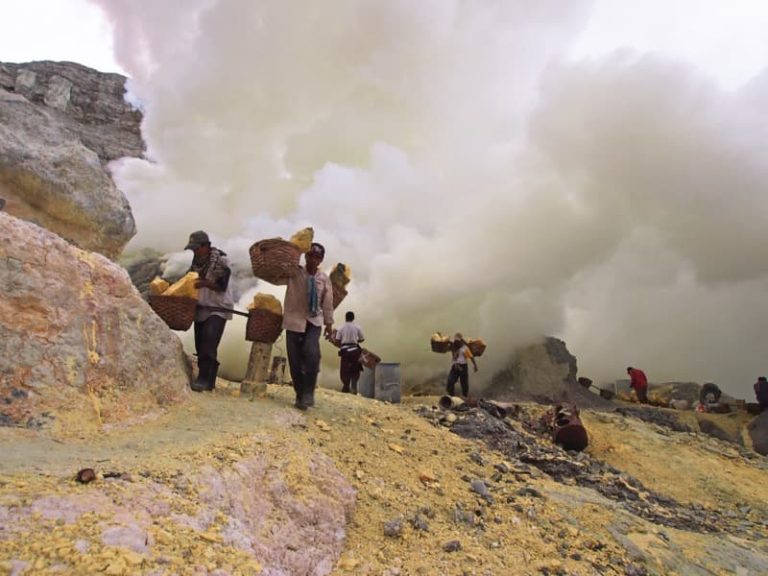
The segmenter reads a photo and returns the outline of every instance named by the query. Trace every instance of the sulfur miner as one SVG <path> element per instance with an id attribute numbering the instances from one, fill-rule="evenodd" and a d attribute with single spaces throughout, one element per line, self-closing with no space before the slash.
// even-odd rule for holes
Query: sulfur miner
<path id="1" fill-rule="evenodd" d="M 231 320 L 234 301 L 230 284 L 231 269 L 225 253 L 212 246 L 207 233 L 203 231 L 196 231 L 191 234 L 185 248 L 193 251 L 194 255 L 189 273 L 196 273 L 200 276 L 195 283 L 195 287 L 198 291 L 198 302 L 194 325 L 195 345 L 198 361 L 199 375 L 190 387 L 195 391 L 210 391 L 214 389 L 219 365 L 217 358 L 217 351 L 227 320 Z"/>

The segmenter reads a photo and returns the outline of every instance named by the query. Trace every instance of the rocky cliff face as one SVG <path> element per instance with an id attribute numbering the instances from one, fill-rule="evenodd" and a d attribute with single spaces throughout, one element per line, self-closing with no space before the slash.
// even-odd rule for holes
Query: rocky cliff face
<path id="1" fill-rule="evenodd" d="M 0 64 L 0 195 L 6 202 L 5 210 L 15 216 L 37 223 L 84 249 L 98 252 L 112 259 L 116 258 L 135 232 L 135 224 L 126 198 L 115 186 L 106 168 L 109 161 L 126 156 L 140 156 L 144 150 L 140 135 L 141 114 L 123 101 L 125 77 L 114 74 L 104 74 L 73 63 L 36 62 L 28 64 Z"/>
<path id="2" fill-rule="evenodd" d="M 77 133 L 84 145 L 95 152 L 103 163 L 123 157 L 141 157 L 145 151 L 140 129 L 142 113 L 124 101 L 126 77 L 118 74 L 100 72 L 76 63 L 42 61 L 22 64 L 0 63 L 0 87 L 7 91 L 20 95 L 36 106 L 57 110 L 72 122 L 68 123 L 70 129 Z"/>
<path id="3" fill-rule="evenodd" d="M 125 270 L 100 255 L 82 251 L 42 228 L 0 212 L 0 282 L 4 288 L 0 298 L 0 426 L 19 426 L 31 428 L 64 428 L 72 432 L 135 418 L 187 397 L 190 367 L 179 340 L 152 311 L 134 288 Z"/>

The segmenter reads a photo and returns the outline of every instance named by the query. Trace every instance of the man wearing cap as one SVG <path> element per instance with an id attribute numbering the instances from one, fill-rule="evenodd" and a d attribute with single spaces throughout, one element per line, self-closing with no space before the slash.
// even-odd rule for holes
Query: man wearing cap
<path id="1" fill-rule="evenodd" d="M 329 276 L 318 269 L 324 258 L 325 250 L 320 243 L 312 243 L 310 249 L 305 255 L 305 266 L 299 266 L 294 274 L 284 282 L 287 286 L 283 305 L 283 327 L 286 331 L 286 344 L 289 367 L 296 396 L 295 407 L 303 411 L 314 405 L 314 396 L 320 364 L 320 337 L 324 327 L 325 336 L 331 336 L 333 325 L 333 291 Z"/>
<path id="2" fill-rule="evenodd" d="M 468 364 L 469 359 L 472 363 L 476 373 L 478 369 L 477 364 L 473 354 L 464 339 L 461 333 L 456 333 L 452 343 L 452 364 L 449 373 L 446 386 L 447 392 L 449 396 L 455 396 L 455 385 L 458 380 L 460 383 L 463 397 L 468 397 L 469 387 Z"/>
<path id="3" fill-rule="evenodd" d="M 226 321 L 232 318 L 232 313 L 225 310 L 234 308 L 234 301 L 229 283 L 231 272 L 228 261 L 224 252 L 212 246 L 207 233 L 202 230 L 191 233 L 186 249 L 194 250 L 194 257 L 189 271 L 198 273 L 199 277 L 196 283 L 198 290 L 198 304 L 195 316 L 194 331 L 199 373 L 198 378 L 190 385 L 193 391 L 210 391 L 214 389 L 218 370 L 217 351 L 225 326 Z"/>

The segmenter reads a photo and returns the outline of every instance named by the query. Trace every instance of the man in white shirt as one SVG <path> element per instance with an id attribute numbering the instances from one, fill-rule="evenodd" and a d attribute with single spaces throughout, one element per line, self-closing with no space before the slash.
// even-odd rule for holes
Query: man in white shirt
<path id="1" fill-rule="evenodd" d="M 361 348 L 359 345 L 364 339 L 364 335 L 359 325 L 355 323 L 355 317 L 354 312 L 348 311 L 345 316 L 345 323 L 336 333 L 336 338 L 340 343 L 340 347 L 339 356 L 341 357 L 340 366 L 340 378 L 343 384 L 342 393 L 348 393 L 357 394 L 357 384 L 362 368 L 360 362 Z"/>
<path id="2" fill-rule="evenodd" d="M 468 365 L 468 359 L 472 362 L 475 373 L 478 369 L 476 361 L 469 347 L 465 341 L 461 333 L 456 333 L 453 340 L 452 347 L 452 365 L 448 376 L 446 388 L 449 396 L 455 396 L 455 385 L 458 380 L 460 383 L 463 397 L 468 397 L 469 388 Z"/>

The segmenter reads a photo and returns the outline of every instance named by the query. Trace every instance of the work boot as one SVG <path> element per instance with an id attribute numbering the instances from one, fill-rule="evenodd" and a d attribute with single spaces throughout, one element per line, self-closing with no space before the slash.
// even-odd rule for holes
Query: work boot
<path id="1" fill-rule="evenodd" d="M 293 385 L 295 393 L 295 401 L 294 406 L 298 409 L 303 411 L 307 409 L 307 407 L 304 403 L 303 399 L 304 393 L 303 389 L 304 385 L 303 382 L 296 382 L 298 381 L 294 380 Z M 303 376 L 301 380 L 303 381 Z"/>
<path id="2" fill-rule="evenodd" d="M 209 370 L 209 366 L 206 362 L 202 362 L 198 361 L 198 375 L 194 382 L 191 383 L 190 387 L 193 391 L 200 392 L 208 390 L 208 384 L 207 375 Z"/>
<path id="3" fill-rule="evenodd" d="M 315 403 L 314 398 L 315 391 L 317 378 L 317 373 L 312 374 L 305 374 L 305 384 L 303 393 L 302 397 L 303 399 L 302 403 L 308 407 L 313 407 Z"/>
<path id="4" fill-rule="evenodd" d="M 206 390 L 211 391 L 215 390 L 218 370 L 220 364 L 215 360 L 209 367 L 207 376 L 206 381 Z"/>

